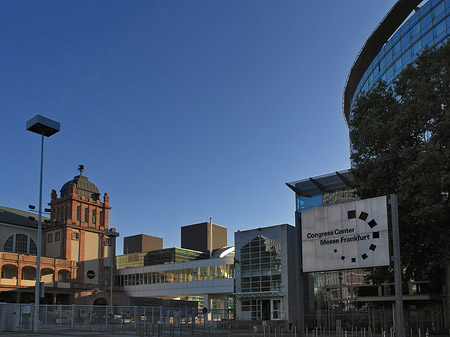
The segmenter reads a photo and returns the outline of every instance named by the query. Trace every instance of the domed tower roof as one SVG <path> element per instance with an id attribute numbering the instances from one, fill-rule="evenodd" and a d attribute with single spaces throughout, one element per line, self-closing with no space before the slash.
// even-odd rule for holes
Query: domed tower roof
<path id="1" fill-rule="evenodd" d="M 62 187 L 60 191 L 62 198 L 70 194 L 70 186 L 72 183 L 75 184 L 77 193 L 78 196 L 82 196 L 86 198 L 90 198 L 95 201 L 100 199 L 100 192 L 96 185 L 89 181 L 87 177 L 83 176 L 82 174 L 84 170 L 84 166 L 80 165 L 78 169 L 80 171 L 80 175 L 74 177 L 74 179 L 65 183 Z"/>

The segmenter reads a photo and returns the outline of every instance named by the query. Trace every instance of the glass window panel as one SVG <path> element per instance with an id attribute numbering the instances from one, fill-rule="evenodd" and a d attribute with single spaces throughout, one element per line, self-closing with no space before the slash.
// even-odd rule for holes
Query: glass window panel
<path id="1" fill-rule="evenodd" d="M 392 49 L 387 52 L 385 57 L 386 67 L 390 65 L 392 62 Z"/>
<path id="2" fill-rule="evenodd" d="M 379 64 L 380 72 L 384 71 L 385 67 L 385 58 L 383 57 Z"/>
<path id="3" fill-rule="evenodd" d="M 435 38 L 440 37 L 441 34 L 445 33 L 446 29 L 446 24 L 445 20 L 438 25 L 434 28 L 434 34 Z"/>
<path id="4" fill-rule="evenodd" d="M 434 18 L 436 18 L 440 16 L 440 15 L 444 13 L 445 9 L 445 5 L 444 2 L 442 2 L 436 6 L 433 11 Z"/>
<path id="5" fill-rule="evenodd" d="M 402 38 L 401 41 L 401 45 L 403 50 L 406 50 L 410 45 L 410 38 L 409 34 L 405 34 Z"/>
<path id="6" fill-rule="evenodd" d="M 4 251 L 13 252 L 13 245 L 14 241 L 14 237 L 13 235 L 9 237 L 5 242 L 4 247 Z"/>
<path id="7" fill-rule="evenodd" d="M 431 46 L 433 42 L 433 33 L 431 30 L 430 32 L 426 34 L 426 35 L 422 37 L 422 47 L 425 48 L 426 46 L 431 47 Z"/>
<path id="8" fill-rule="evenodd" d="M 403 64 L 405 65 L 409 63 L 411 59 L 411 49 L 409 49 L 402 55 L 401 59 Z"/>
<path id="9" fill-rule="evenodd" d="M 35 242 L 31 237 L 30 239 L 30 249 L 29 254 L 32 255 L 37 255 L 37 246 Z"/>
<path id="10" fill-rule="evenodd" d="M 420 34 L 420 23 L 418 23 L 411 29 L 410 33 L 411 37 L 411 40 L 413 40 L 417 38 Z"/>
<path id="11" fill-rule="evenodd" d="M 412 54 L 415 55 L 419 53 L 421 49 L 421 40 L 420 40 L 415 44 L 413 45 L 412 50 Z"/>
<path id="12" fill-rule="evenodd" d="M 420 23 L 421 27 L 421 30 L 424 31 L 430 27 L 431 25 L 432 19 L 431 12 L 424 17 L 422 19 Z"/>
<path id="13" fill-rule="evenodd" d="M 19 253 L 27 253 L 27 246 L 28 236 L 23 234 L 16 234 L 16 242 L 15 251 Z"/>
<path id="14" fill-rule="evenodd" d="M 391 80 L 393 76 L 393 68 L 391 65 L 391 68 L 390 66 L 386 72 L 386 75 L 387 81 Z"/>
<path id="15" fill-rule="evenodd" d="M 393 48 L 394 57 L 399 55 L 401 51 L 401 45 L 402 47 L 403 42 L 402 43 L 402 44 L 399 42 L 397 42 L 397 43 Z M 403 39 L 401 40 L 403 41 Z"/>
<path id="16" fill-rule="evenodd" d="M 322 198 L 321 194 L 317 194 L 310 197 L 302 196 L 300 196 L 300 209 L 303 210 L 319 207 L 323 206 L 322 205 Z"/>

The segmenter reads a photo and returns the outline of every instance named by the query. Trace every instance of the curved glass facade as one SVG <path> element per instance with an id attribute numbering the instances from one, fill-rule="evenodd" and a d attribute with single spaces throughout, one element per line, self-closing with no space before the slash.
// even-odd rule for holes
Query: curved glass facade
<path id="1" fill-rule="evenodd" d="M 356 100 L 359 95 L 366 92 L 376 84 L 380 78 L 385 81 L 389 86 L 393 81 L 408 64 L 412 63 L 423 50 L 426 47 L 438 46 L 448 39 L 450 32 L 450 0 L 429 0 L 402 24 L 400 28 L 393 34 L 370 64 L 361 79 L 353 96 L 350 111 L 350 120 L 352 117 L 352 111 Z"/>

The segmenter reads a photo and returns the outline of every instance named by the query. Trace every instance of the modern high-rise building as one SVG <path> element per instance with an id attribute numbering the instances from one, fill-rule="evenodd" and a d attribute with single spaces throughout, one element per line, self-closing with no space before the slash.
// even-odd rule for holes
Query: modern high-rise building
<path id="1" fill-rule="evenodd" d="M 426 1 L 414 0 L 399 0 L 395 4 L 369 37 L 355 60 L 348 77 L 343 96 L 343 109 L 347 124 L 352 117 L 352 109 L 358 96 L 372 88 L 380 79 L 384 80 L 389 86 L 406 66 L 415 61 L 425 48 L 439 46 L 450 37 L 450 0 L 430 0 Z"/>
<path id="2" fill-rule="evenodd" d="M 181 227 L 181 248 L 183 248 L 200 251 L 207 252 L 213 251 L 221 248 L 227 246 L 227 228 L 223 226 L 218 225 L 210 222 L 197 223 L 199 224 L 188 225 Z"/>

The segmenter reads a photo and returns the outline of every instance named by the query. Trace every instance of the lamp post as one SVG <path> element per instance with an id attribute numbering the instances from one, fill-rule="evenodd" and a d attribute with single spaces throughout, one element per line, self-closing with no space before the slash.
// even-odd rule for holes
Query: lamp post
<path id="1" fill-rule="evenodd" d="M 113 250 L 114 252 L 115 246 L 114 244 L 114 249 L 112 243 L 114 241 L 112 239 L 118 237 L 119 235 L 119 233 L 114 231 L 107 231 L 109 232 L 105 232 L 105 236 L 106 236 L 111 239 L 110 246 L 111 246 L 110 268 L 110 305 L 112 310 L 113 300 L 113 276 L 114 262 L 113 258 L 115 254 L 114 255 Z"/>
<path id="2" fill-rule="evenodd" d="M 60 123 L 42 116 L 41 115 L 37 115 L 25 123 L 27 130 L 41 135 L 41 152 L 40 175 L 39 203 L 38 222 L 37 254 L 36 261 L 36 270 L 35 293 L 35 301 L 33 325 L 33 331 L 37 333 L 39 328 L 38 324 L 40 291 L 40 265 L 41 249 L 42 209 L 42 195 L 43 173 L 43 163 L 44 141 L 44 136 L 49 137 L 60 131 Z"/>

